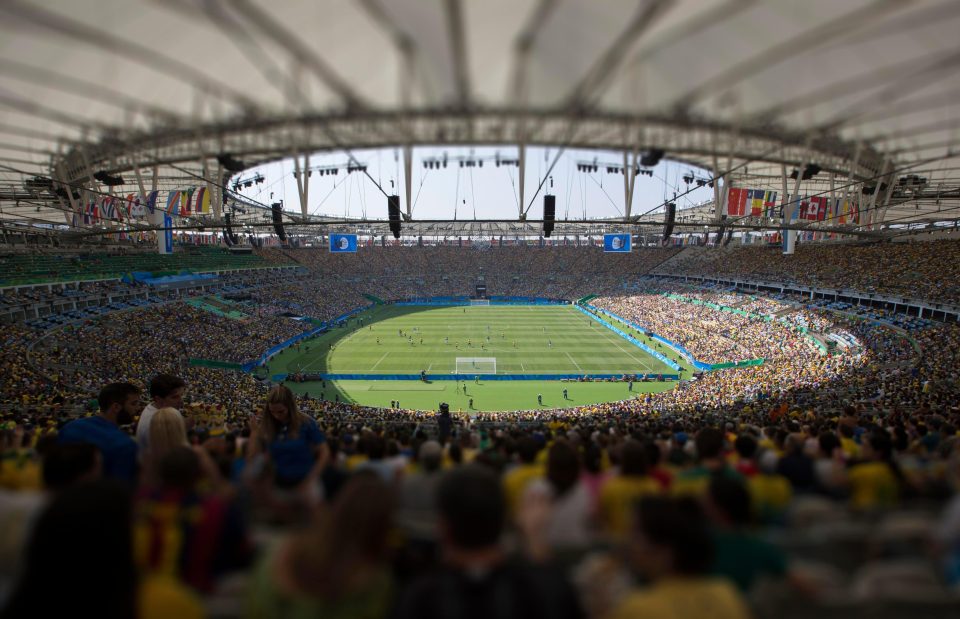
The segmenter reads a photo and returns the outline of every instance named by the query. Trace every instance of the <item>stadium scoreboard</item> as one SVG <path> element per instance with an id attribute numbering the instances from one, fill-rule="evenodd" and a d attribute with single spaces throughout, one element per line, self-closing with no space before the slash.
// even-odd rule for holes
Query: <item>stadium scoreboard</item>
<path id="1" fill-rule="evenodd" d="M 357 250 L 357 235 L 347 234 L 329 234 L 329 250 L 333 253 L 355 253 Z"/>
<path id="2" fill-rule="evenodd" d="M 628 253 L 632 251 L 631 234 L 604 234 L 604 252 L 617 253 Z"/>

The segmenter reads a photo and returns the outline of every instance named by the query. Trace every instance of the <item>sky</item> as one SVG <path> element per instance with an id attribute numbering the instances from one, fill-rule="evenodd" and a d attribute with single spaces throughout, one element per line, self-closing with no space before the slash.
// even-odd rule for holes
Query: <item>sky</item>
<path id="1" fill-rule="evenodd" d="M 517 146 L 498 147 L 421 147 L 413 150 L 412 197 L 414 219 L 516 219 L 518 214 L 519 170 L 517 166 L 495 165 L 497 154 L 502 159 L 518 159 Z M 556 195 L 556 219 L 602 218 L 624 216 L 624 177 L 619 173 L 607 173 L 606 165 L 622 166 L 623 152 L 564 150 L 557 159 L 558 149 L 528 147 L 525 207 L 533 203 L 528 212 L 528 219 L 541 219 L 544 191 Z M 338 175 L 321 174 L 316 170 L 309 178 L 308 213 L 338 217 L 387 219 L 386 197 L 377 184 L 388 194 L 401 195 L 401 208 L 404 209 L 402 149 L 352 150 L 355 160 L 366 167 L 371 179 L 362 173 L 346 173 L 349 156 L 343 151 L 311 154 L 310 169 L 332 166 L 341 166 Z M 707 171 L 664 160 L 653 169 L 653 177 L 638 175 L 634 192 L 632 214 L 641 214 L 660 206 L 665 201 L 697 184 L 686 185 L 682 177 L 691 173 L 696 178 L 709 179 Z M 285 210 L 299 214 L 299 199 L 292 158 L 248 170 L 238 177 L 245 180 L 261 173 L 265 181 L 240 191 L 247 197 L 265 204 L 283 200 Z M 679 209 L 713 199 L 713 190 L 704 185 L 676 201 Z M 447 155 L 447 168 L 426 169 L 423 160 L 443 159 Z M 600 169 L 594 173 L 578 172 L 577 164 L 595 162 Z M 483 159 L 483 166 L 460 167 L 460 160 Z M 556 163 L 548 177 L 547 173 L 555 158 Z M 543 179 L 543 189 L 533 197 Z"/>

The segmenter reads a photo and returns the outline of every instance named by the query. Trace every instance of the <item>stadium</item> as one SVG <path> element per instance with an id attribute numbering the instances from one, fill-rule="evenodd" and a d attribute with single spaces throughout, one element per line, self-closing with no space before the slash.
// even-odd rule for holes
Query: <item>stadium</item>
<path id="1" fill-rule="evenodd" d="M 628 0 L 371 0 L 267 3 L 263 0 L 0 1 L 0 385 L 0 618 L 72 612 L 121 617 L 695 617 L 951 617 L 960 615 L 960 71 L 960 5 L 951 1 Z"/>

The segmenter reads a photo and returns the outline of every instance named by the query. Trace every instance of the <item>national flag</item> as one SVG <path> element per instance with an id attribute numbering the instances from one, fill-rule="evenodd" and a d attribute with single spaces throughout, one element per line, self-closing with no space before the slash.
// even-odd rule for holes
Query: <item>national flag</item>
<path id="1" fill-rule="evenodd" d="M 756 217 L 762 216 L 764 203 L 765 192 L 761 189 L 754 189 L 750 191 L 750 196 L 751 216 Z"/>
<path id="2" fill-rule="evenodd" d="M 816 196 L 810 199 L 816 206 L 816 221 L 823 221 L 827 218 L 828 202 L 828 198 L 825 196 Z"/>
<path id="3" fill-rule="evenodd" d="M 181 216 L 190 216 L 192 212 L 192 197 L 196 190 L 196 187 L 189 187 L 181 192 L 182 199 L 181 202 Z"/>
<path id="4" fill-rule="evenodd" d="M 149 215 L 153 215 L 156 209 L 156 205 L 158 200 L 159 191 L 154 190 L 147 195 L 146 204 L 147 211 Z"/>
<path id="5" fill-rule="evenodd" d="M 169 216 L 180 215 L 181 193 L 179 190 L 171 190 L 169 193 L 166 207 L 166 211 Z"/>
<path id="6" fill-rule="evenodd" d="M 777 211 L 776 201 L 777 195 L 777 191 L 765 191 L 763 199 L 764 216 L 771 218 L 776 217 Z"/>
<path id="7" fill-rule="evenodd" d="M 129 214 L 131 218 L 142 218 L 146 216 L 146 197 L 141 194 L 133 194 L 128 198 L 129 204 Z"/>
<path id="8" fill-rule="evenodd" d="M 106 196 L 100 198 L 100 212 L 102 217 L 109 220 L 115 220 L 116 218 L 115 200 L 112 197 Z"/>
<path id="9" fill-rule="evenodd" d="M 731 187 L 728 191 L 727 215 L 740 216 L 745 215 L 747 195 L 749 190 Z"/>
<path id="10" fill-rule="evenodd" d="M 194 196 L 194 211 L 199 214 L 208 214 L 211 212 L 210 205 L 210 192 L 204 187 L 199 187 Z"/>

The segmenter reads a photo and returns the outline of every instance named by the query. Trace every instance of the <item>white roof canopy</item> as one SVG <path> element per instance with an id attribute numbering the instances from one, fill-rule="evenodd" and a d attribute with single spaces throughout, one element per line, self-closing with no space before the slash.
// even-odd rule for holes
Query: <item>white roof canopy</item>
<path id="1" fill-rule="evenodd" d="M 0 9 L 0 199 L 6 217 L 64 222 L 49 196 L 22 196 L 24 180 L 38 174 L 75 187 L 104 190 L 89 178 L 98 170 L 124 174 L 125 185 L 116 192 L 139 191 L 132 170 L 140 170 L 148 188 L 174 187 L 189 178 L 217 179 L 217 155 L 228 151 L 249 165 L 317 150 L 424 144 L 539 144 L 638 151 L 662 148 L 668 156 L 726 176 L 725 181 L 781 190 L 783 172 L 815 162 L 824 172 L 803 183 L 807 192 L 824 191 L 830 179 L 894 184 L 901 175 L 918 174 L 928 182 L 924 199 L 892 200 L 886 220 L 954 218 L 960 209 L 960 38 L 960 4 L 954 0 L 331 0 L 269 2 L 265 0 L 1 0 Z"/>

